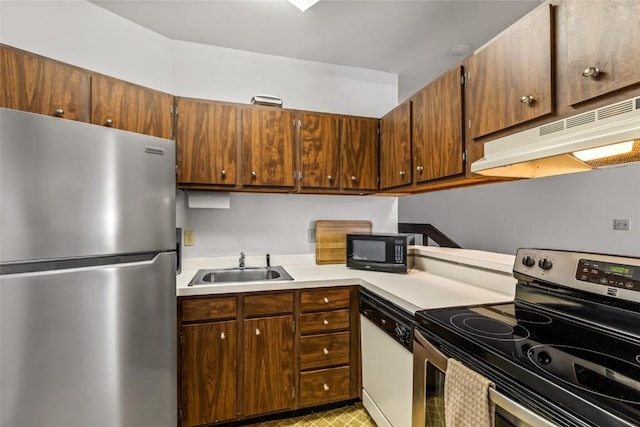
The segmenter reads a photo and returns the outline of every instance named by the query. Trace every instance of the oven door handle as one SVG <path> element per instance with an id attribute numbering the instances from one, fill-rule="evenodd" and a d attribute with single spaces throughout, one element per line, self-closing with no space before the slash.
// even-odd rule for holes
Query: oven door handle
<path id="1" fill-rule="evenodd" d="M 489 398 L 497 407 L 501 408 L 506 412 L 512 415 L 517 419 L 529 425 L 539 427 L 559 427 L 551 422 L 507 397 L 493 388 L 489 388 Z M 447 364 L 448 358 L 416 330 L 414 334 L 415 343 L 420 345 L 418 346 L 414 345 L 414 354 L 423 360 L 422 365 L 427 361 L 446 374 Z M 414 399 L 417 390 L 414 389 Z"/>

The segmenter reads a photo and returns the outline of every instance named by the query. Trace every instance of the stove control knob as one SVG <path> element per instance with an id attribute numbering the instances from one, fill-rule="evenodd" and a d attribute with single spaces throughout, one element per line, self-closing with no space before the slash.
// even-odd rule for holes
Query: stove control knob
<path id="1" fill-rule="evenodd" d="M 526 266 L 527 267 L 533 267 L 535 264 L 535 260 L 533 257 L 529 256 L 525 256 L 522 260 L 522 264 Z"/>
<path id="2" fill-rule="evenodd" d="M 551 269 L 553 265 L 552 261 L 546 258 L 542 259 L 538 262 L 539 267 L 543 269 L 544 270 L 549 270 Z"/>
<path id="3" fill-rule="evenodd" d="M 551 363 L 551 359 L 550 355 L 546 352 L 543 351 L 538 354 L 538 360 L 541 365 L 546 365 L 550 363 Z"/>

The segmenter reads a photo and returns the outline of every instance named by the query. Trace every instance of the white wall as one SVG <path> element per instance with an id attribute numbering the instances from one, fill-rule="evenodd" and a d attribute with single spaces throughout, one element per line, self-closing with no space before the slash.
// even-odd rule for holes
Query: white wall
<path id="1" fill-rule="evenodd" d="M 487 250 L 512 254 L 520 247 L 560 249 L 640 256 L 640 165 L 635 165 L 560 176 L 525 180 L 417 195 L 401 198 L 398 204 L 399 222 L 418 222 L 431 223 L 465 248 Z M 613 218 L 630 219 L 630 231 L 613 231 Z"/>
<path id="2" fill-rule="evenodd" d="M 311 195 L 231 193 L 231 209 L 190 209 L 186 207 L 184 193 L 180 192 L 177 198 L 177 225 L 187 229 L 193 229 L 195 233 L 195 246 L 185 247 L 183 257 L 208 256 L 225 256 L 237 254 L 243 250 L 247 255 L 274 254 L 296 254 L 315 253 L 315 244 L 307 242 L 307 230 L 314 227 L 315 220 L 372 220 L 373 232 L 397 232 L 397 198 L 391 197 L 361 196 L 333 196 Z"/>

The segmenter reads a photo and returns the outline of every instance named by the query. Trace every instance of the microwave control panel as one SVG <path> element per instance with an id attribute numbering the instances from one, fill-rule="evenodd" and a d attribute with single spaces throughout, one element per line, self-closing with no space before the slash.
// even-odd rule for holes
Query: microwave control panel
<path id="1" fill-rule="evenodd" d="M 622 288 L 634 291 L 640 291 L 640 267 L 629 265 L 619 264 L 593 260 L 584 259 L 580 259 L 577 268 L 575 278 L 580 281 L 593 283 L 611 287 Z"/>
<path id="2" fill-rule="evenodd" d="M 395 244 L 395 263 L 398 264 L 403 264 L 405 259 L 405 256 L 404 245 L 402 241 L 396 241 Z"/>

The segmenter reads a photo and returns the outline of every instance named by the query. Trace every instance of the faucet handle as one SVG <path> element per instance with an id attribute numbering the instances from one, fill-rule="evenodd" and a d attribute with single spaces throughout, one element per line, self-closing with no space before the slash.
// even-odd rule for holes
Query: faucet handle
<path id="1" fill-rule="evenodd" d="M 266 255 L 266 264 L 267 268 L 270 268 L 271 267 L 270 262 L 270 255 L 268 252 Z"/>

